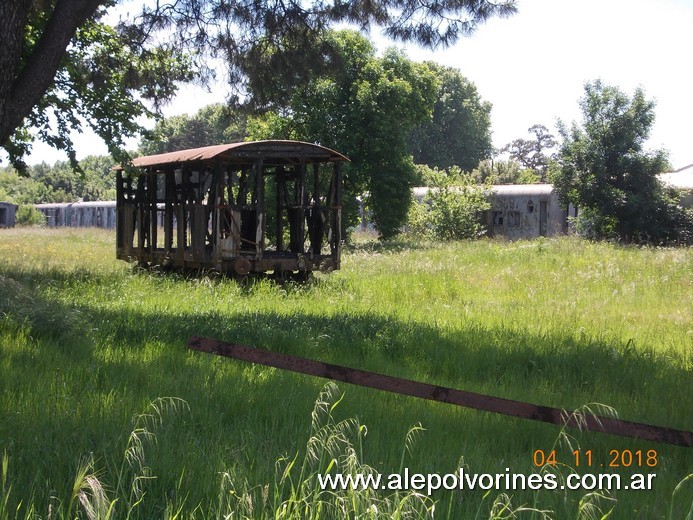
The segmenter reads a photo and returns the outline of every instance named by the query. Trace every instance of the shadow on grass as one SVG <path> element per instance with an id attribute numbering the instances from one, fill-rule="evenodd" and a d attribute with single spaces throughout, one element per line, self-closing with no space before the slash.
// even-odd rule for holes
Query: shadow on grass
<path id="1" fill-rule="evenodd" d="M 683 363 L 631 345 L 556 333 L 539 336 L 504 328 L 488 329 L 471 324 L 465 329 L 446 331 L 427 324 L 364 313 L 277 312 L 244 310 L 241 303 L 234 311 L 176 314 L 104 309 L 81 301 L 68 306 L 48 299 L 32 287 L 82 283 L 113 284 L 112 277 L 89 273 L 5 272 L 0 280 L 0 333 L 9 338 L 26 333 L 28 348 L 0 348 L 1 388 L 7 397 L 0 411 L 0 449 L 8 449 L 15 466 L 23 469 L 14 489 L 31 489 L 70 478 L 83 454 L 93 452 L 111 475 L 116 471 L 133 423 L 131 418 L 158 396 L 177 396 L 189 402 L 191 412 L 177 421 L 167 422 L 151 461 L 161 479 L 151 493 L 161 504 L 148 506 L 143 517 L 156 517 L 180 477 L 194 504 L 215 499 L 216 489 L 210 490 L 208 482 L 230 465 L 246 468 L 252 482 L 267 482 L 279 456 L 300 450 L 309 432 L 310 410 L 324 380 L 189 351 L 185 344 L 194 334 L 449 387 L 572 410 L 590 401 L 614 405 L 625 419 L 684 429 L 693 427 L 693 403 L 681 399 L 682 389 L 691 388 L 692 376 Z M 400 435 L 419 420 L 439 430 L 429 434 L 433 445 L 425 449 L 431 467 L 440 467 L 462 454 L 470 460 L 508 460 L 523 451 L 529 461 L 532 448 L 550 448 L 559 428 L 516 419 L 468 411 L 342 384 L 341 389 L 348 394 L 347 416 L 357 416 L 374 431 L 373 445 L 401 444 Z M 400 448 L 380 457 L 384 467 L 398 467 Z M 687 450 L 668 446 L 666 452 L 686 468 Z M 592 433 L 589 448 L 608 442 L 610 447 L 624 445 Z M 182 460 L 187 473 L 180 476 Z"/>
<path id="2" fill-rule="evenodd" d="M 574 409 L 588 402 L 600 402 L 615 406 L 627 419 L 641 421 L 664 420 L 667 427 L 692 428 L 693 403 L 679 401 L 678 389 L 693 385 L 693 377 L 684 362 L 653 351 L 618 342 L 558 333 L 539 336 L 508 328 L 489 329 L 471 323 L 464 329 L 443 331 L 431 325 L 380 315 L 344 312 L 331 314 L 296 312 L 244 311 L 241 306 L 227 314 L 216 312 L 174 314 L 110 310 L 94 307 L 86 302 L 67 307 L 45 299 L 21 282 L 28 279 L 34 284 L 73 284 L 84 280 L 85 273 L 17 273 L 7 272 L 0 279 L 0 292 L 6 295 L 0 302 L 0 313 L 29 328 L 32 336 L 75 345 L 85 355 L 89 350 L 84 341 L 135 352 L 151 341 L 182 349 L 186 356 L 202 356 L 186 351 L 189 336 L 202 336 L 249 345 L 317 360 L 455 388 L 568 409 Z M 90 275 L 90 283 L 113 283 L 108 276 Z M 674 424 L 668 424 L 667 413 L 675 409 L 681 412 L 669 417 Z"/>

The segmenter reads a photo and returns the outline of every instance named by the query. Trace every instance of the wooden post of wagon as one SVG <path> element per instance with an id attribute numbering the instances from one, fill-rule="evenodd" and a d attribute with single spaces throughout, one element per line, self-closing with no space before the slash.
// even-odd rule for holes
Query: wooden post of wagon
<path id="1" fill-rule="evenodd" d="M 276 167 L 276 174 L 275 178 L 276 182 L 276 212 L 275 235 L 276 251 L 279 252 L 283 249 L 283 239 L 282 198 L 285 188 L 285 172 L 283 166 Z"/>
<path id="2" fill-rule="evenodd" d="M 180 193 L 180 198 L 177 209 L 177 266 L 181 268 L 185 266 L 185 256 L 187 244 L 186 230 L 188 223 L 188 181 L 186 168 L 181 164 L 181 183 L 179 187 Z"/>
<path id="3" fill-rule="evenodd" d="M 217 269 L 221 269 L 222 255 L 221 232 L 222 207 L 224 204 L 224 182 L 225 172 L 220 161 L 217 159 L 214 164 L 213 173 L 214 196 L 212 204 L 212 259 Z"/>
<path id="4" fill-rule="evenodd" d="M 298 206 L 296 218 L 297 233 L 296 240 L 297 243 L 296 252 L 305 252 L 305 211 L 307 204 L 306 175 L 306 165 L 305 158 L 302 157 L 299 168 L 299 177 L 296 196 L 297 198 L 297 206 Z"/>
<path id="5" fill-rule="evenodd" d="M 313 165 L 313 206 L 311 210 L 309 231 L 311 243 L 311 253 L 314 255 L 320 255 L 322 247 L 322 235 L 323 231 L 322 220 L 322 209 L 320 203 L 319 183 L 320 171 L 320 164 L 316 161 Z"/>
<path id="6" fill-rule="evenodd" d="M 264 197 L 263 158 L 259 157 L 254 163 L 256 178 L 256 202 L 257 206 L 256 227 L 256 258 L 261 260 L 264 248 L 265 226 L 265 204 Z"/>
<path id="7" fill-rule="evenodd" d="M 333 222 L 332 229 L 334 246 L 332 250 L 334 255 L 335 264 L 333 268 L 338 269 L 340 268 L 342 233 L 341 213 L 342 211 L 342 162 L 334 162 L 334 184 L 335 196 L 333 202 Z"/>
<path id="8" fill-rule="evenodd" d="M 157 204 L 158 194 L 158 175 L 154 169 L 149 176 L 148 183 L 148 195 L 150 222 L 150 233 L 149 252 L 154 253 L 157 247 L 158 241 L 158 208 Z"/>
<path id="9" fill-rule="evenodd" d="M 165 237 L 164 242 L 164 247 L 167 254 L 172 250 L 173 244 L 173 203 L 175 196 L 175 176 L 173 167 L 170 166 L 165 172 L 165 210 L 164 233 Z"/>
<path id="10" fill-rule="evenodd" d="M 137 235 L 137 254 L 141 262 L 145 247 L 145 240 L 146 236 L 144 223 L 145 213 L 144 209 L 145 205 L 145 195 L 146 175 L 141 175 L 138 179 L 135 200 L 136 213 Z"/>

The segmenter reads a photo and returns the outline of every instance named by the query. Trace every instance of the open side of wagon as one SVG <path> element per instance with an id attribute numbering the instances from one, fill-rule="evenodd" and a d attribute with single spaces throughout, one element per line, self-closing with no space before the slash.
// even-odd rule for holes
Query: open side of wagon
<path id="1" fill-rule="evenodd" d="M 117 168 L 117 258 L 127 260 L 135 260 L 142 264 L 187 269 L 213 269 L 224 273 L 240 275 L 271 272 L 279 276 L 308 274 L 314 270 L 339 269 L 341 250 L 342 166 L 348 159 L 337 152 L 315 144 L 295 141 L 258 141 L 219 145 L 136 158 L 130 166 Z"/>

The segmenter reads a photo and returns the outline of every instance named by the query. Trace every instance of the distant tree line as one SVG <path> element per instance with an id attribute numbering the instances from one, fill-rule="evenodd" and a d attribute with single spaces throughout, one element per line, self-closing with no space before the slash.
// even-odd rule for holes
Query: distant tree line
<path id="1" fill-rule="evenodd" d="M 107 200 L 115 200 L 115 177 L 112 168 L 116 162 L 109 156 L 87 156 L 80 161 L 81 171 L 77 172 L 69 161 L 59 161 L 51 166 L 44 162 L 39 164 L 27 166 L 25 174 L 21 175 L 11 166 L 0 167 L 0 201 L 9 201 L 21 205 L 41 203 Z"/>
<path id="2" fill-rule="evenodd" d="M 472 168 L 491 156 L 490 103 L 483 101 L 474 86 L 455 69 L 411 61 L 401 52 L 391 48 L 379 57 L 372 43 L 355 31 L 330 31 L 326 37 L 332 51 L 328 63 L 289 94 L 283 90 L 287 80 L 279 72 L 272 83 L 266 81 L 258 91 L 250 90 L 257 98 L 232 107 L 220 104 L 206 106 L 195 114 L 162 119 L 141 141 L 137 154 L 146 155 L 246 139 L 294 139 L 317 142 L 346 154 L 351 160 L 345 175 L 345 224 L 354 223 L 357 215 L 356 198 L 365 193 L 381 238 L 393 237 L 405 222 L 409 208 L 411 188 L 418 183 L 414 160 L 423 161 L 432 167 L 449 168 L 456 165 Z M 113 197 L 112 160 L 91 158 L 82 162 L 83 173 L 72 173 L 68 163 L 57 163 L 53 168 L 44 164 L 28 168 L 29 178 L 22 179 L 8 170 L 0 182 L 10 199 L 20 202 L 42 202 Z"/>
<path id="3" fill-rule="evenodd" d="M 345 174 L 345 227 L 357 222 L 356 198 L 366 194 L 368 207 L 382 239 L 394 237 L 408 220 L 420 219 L 420 208 L 412 208 L 411 188 L 418 185 L 441 188 L 434 205 L 439 238 L 480 236 L 480 231 L 471 225 L 450 231 L 445 222 L 483 204 L 469 186 L 516 183 L 555 182 L 564 204 L 574 204 L 582 210 L 575 224 L 579 233 L 592 238 L 616 239 L 625 242 L 690 243 L 693 235 L 693 215 L 677 205 L 677 194 L 658 183 L 656 175 L 669 168 L 665 151 L 644 151 L 644 144 L 654 119 L 654 104 L 638 89 L 632 99 L 618 89 L 597 81 L 586 84 L 581 104 L 583 123 L 559 124 L 559 140 L 542 124 L 528 128 L 529 138 L 518 138 L 499 150 L 492 150 L 490 128 L 491 104 L 482 100 L 475 87 L 458 70 L 428 62 L 416 64 L 394 48 L 378 57 L 372 43 L 355 31 L 329 32 L 333 63 L 289 93 L 284 91 L 281 76 L 263 86 L 261 111 L 256 102 L 235 106 L 212 104 L 193 114 L 162 119 L 141 140 L 136 156 L 248 139 L 295 139 L 317 142 L 346 154 L 352 160 Z M 69 161 L 29 166 L 24 177 L 9 166 L 0 169 L 0 199 L 22 204 L 115 199 L 113 158 L 91 156 L 80 161 L 81 172 Z"/>

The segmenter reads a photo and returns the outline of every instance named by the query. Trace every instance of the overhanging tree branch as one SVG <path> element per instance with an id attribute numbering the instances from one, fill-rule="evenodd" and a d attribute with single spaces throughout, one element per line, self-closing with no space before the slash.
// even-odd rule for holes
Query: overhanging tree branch
<path id="1" fill-rule="evenodd" d="M 0 121 L 0 143 L 5 143 L 13 132 L 51 86 L 66 49 L 79 27 L 95 14 L 99 6 L 103 4 L 103 0 L 58 0 L 41 37 L 28 57 L 24 66 L 16 75 L 5 103 L 5 110 Z M 24 14 L 28 16 L 28 9 Z"/>
<path id="2" fill-rule="evenodd" d="M 229 73 L 228 82 L 240 94 L 249 86 L 259 91 L 278 74 L 286 81 L 285 89 L 289 92 L 309 79 L 315 68 L 328 66 L 335 53 L 325 45 L 325 30 L 335 23 L 350 23 L 365 28 L 375 25 L 383 28 L 394 40 L 415 42 L 430 47 L 449 45 L 472 31 L 491 16 L 506 16 L 516 12 L 515 0 L 496 2 L 481 0 L 146 0 L 140 15 L 111 28 L 114 32 L 94 30 L 109 43 L 118 38 L 122 52 L 116 59 L 115 69 L 101 53 L 99 60 L 91 60 L 90 52 L 73 51 L 79 42 L 81 28 L 90 23 L 98 25 L 98 14 L 117 4 L 117 0 L 2 0 L 0 7 L 0 31 L 7 43 L 0 51 L 0 145 L 18 160 L 27 152 L 33 138 L 28 126 L 40 124 L 39 138 L 72 152 L 69 134 L 78 115 L 100 130 L 110 149 L 119 146 L 118 129 L 133 130 L 132 122 L 147 111 L 140 99 L 152 100 L 156 110 L 158 101 L 174 96 L 177 82 L 204 79 L 214 74 L 208 58 L 223 57 Z M 93 78 L 107 79 L 98 89 L 101 100 L 94 96 Z M 102 42 L 86 34 L 87 45 L 97 48 Z M 57 117 L 56 131 L 51 130 L 47 110 Z M 134 74 L 128 72 L 128 62 L 125 58 L 131 59 L 136 70 Z M 84 68 L 74 60 L 88 60 Z M 86 77 L 78 77 L 81 69 L 88 73 Z M 98 122 L 106 115 L 106 125 Z M 60 90 L 67 84 L 70 91 Z"/>

